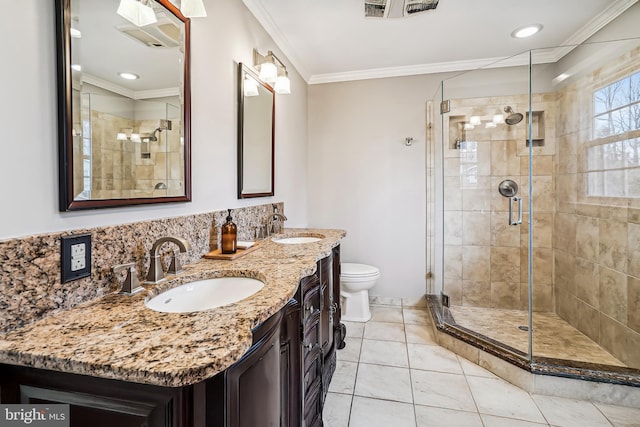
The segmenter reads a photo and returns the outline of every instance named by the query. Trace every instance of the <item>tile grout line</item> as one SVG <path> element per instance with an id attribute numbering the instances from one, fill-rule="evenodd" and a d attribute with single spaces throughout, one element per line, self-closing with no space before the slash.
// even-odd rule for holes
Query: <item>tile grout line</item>
<path id="1" fill-rule="evenodd" d="M 414 425 L 417 427 L 417 422 L 418 424 L 416 409 L 415 396 L 413 386 L 413 382 L 411 365 L 408 346 L 408 339 L 407 335 L 405 319 L 404 310 L 404 303 L 401 303 L 401 310 L 403 322 L 403 330 L 405 341 L 405 345 L 407 361 L 409 376 L 409 385 L 411 390 L 413 411 L 414 417 Z"/>
<path id="2" fill-rule="evenodd" d="M 481 415 L 476 398 L 470 386 L 467 376 L 466 372 L 460 362 L 460 356 L 456 354 L 455 356 L 457 361 L 460 366 L 461 371 L 470 394 L 474 403 L 475 409 L 476 407 L 476 412 L 478 415 L 483 426 L 485 426 L 485 423 Z"/>
<path id="3" fill-rule="evenodd" d="M 349 411 L 349 415 L 347 421 L 347 427 L 349 427 L 351 423 L 351 419 L 353 412 L 353 408 L 355 396 L 355 392 L 360 364 L 360 360 L 362 351 L 362 346 L 364 339 L 364 331 L 366 326 L 366 322 L 363 322 L 362 334 L 360 338 L 360 348 L 358 352 L 357 358 L 356 371 L 354 378 L 353 389 L 351 395 L 351 401 Z"/>
<path id="4" fill-rule="evenodd" d="M 534 398 L 532 393 L 528 392 L 527 392 L 533 402 L 535 406 L 538 410 L 547 424 L 547 425 L 551 426 L 551 423 L 538 404 L 538 403 Z"/>
<path id="5" fill-rule="evenodd" d="M 611 425 L 611 426 L 615 426 L 614 422 L 609 419 L 609 418 L 601 409 L 596 403 L 592 402 L 591 402 L 594 407 L 598 410 Z"/>

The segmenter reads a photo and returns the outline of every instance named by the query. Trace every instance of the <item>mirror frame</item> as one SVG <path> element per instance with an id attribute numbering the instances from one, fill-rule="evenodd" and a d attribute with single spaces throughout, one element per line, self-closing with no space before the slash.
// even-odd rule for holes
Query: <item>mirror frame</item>
<path id="1" fill-rule="evenodd" d="M 237 165 L 237 199 L 264 197 L 274 196 L 275 154 L 275 91 L 270 85 L 260 80 L 257 74 L 243 63 L 238 63 L 238 142 Z M 251 76 L 264 88 L 272 94 L 272 101 L 271 108 L 272 112 L 271 129 L 271 173 L 270 192 L 248 193 L 243 193 L 243 176 L 244 128 L 244 75 L 245 73 Z"/>
<path id="2" fill-rule="evenodd" d="M 185 24 L 184 52 L 183 103 L 184 173 L 184 195 L 176 196 L 140 198 L 105 199 L 87 200 L 74 200 L 73 181 L 73 147 L 72 124 L 72 87 L 71 64 L 71 40 L 70 31 L 71 21 L 70 0 L 55 0 L 57 71 L 58 144 L 59 194 L 59 208 L 60 212 L 78 210 L 174 202 L 191 202 L 191 123 L 190 82 L 190 19 L 183 16 L 178 8 L 173 5 L 169 0 L 154 0 Z"/>

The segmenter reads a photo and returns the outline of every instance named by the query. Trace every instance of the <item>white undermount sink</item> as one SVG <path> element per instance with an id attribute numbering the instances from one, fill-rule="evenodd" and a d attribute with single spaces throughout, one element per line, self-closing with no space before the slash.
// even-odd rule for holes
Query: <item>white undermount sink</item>
<path id="1" fill-rule="evenodd" d="M 272 240 L 277 243 L 286 244 L 302 244 L 316 242 L 322 240 L 322 237 L 310 236 L 296 236 L 292 237 L 274 238 Z"/>
<path id="2" fill-rule="evenodd" d="M 190 282 L 168 290 L 152 298 L 145 302 L 146 307 L 159 312 L 172 313 L 184 313 L 201 311 L 226 305 L 243 300 L 256 293 L 264 287 L 264 283 L 256 279 L 243 277 L 221 277 Z"/>

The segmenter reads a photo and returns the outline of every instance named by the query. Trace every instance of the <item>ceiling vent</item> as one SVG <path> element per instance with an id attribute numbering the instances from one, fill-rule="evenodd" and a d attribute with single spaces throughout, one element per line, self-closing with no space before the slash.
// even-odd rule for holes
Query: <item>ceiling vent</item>
<path id="1" fill-rule="evenodd" d="M 140 42 L 149 47 L 156 48 L 173 48 L 179 46 L 181 42 L 181 28 L 170 19 L 162 19 L 159 17 L 157 22 L 151 25 L 140 27 L 128 24 L 123 24 L 116 26 L 116 29 L 131 38 Z"/>
<path id="2" fill-rule="evenodd" d="M 365 0 L 365 17 L 376 18 L 399 18 L 435 9 L 438 6 L 439 0 Z"/>
<path id="3" fill-rule="evenodd" d="M 439 0 L 406 0 L 405 3 L 405 14 L 411 14 L 428 11 L 436 8 L 438 4 Z"/>
<path id="4" fill-rule="evenodd" d="M 387 0 L 365 0 L 365 17 L 384 18 L 387 7 Z"/>

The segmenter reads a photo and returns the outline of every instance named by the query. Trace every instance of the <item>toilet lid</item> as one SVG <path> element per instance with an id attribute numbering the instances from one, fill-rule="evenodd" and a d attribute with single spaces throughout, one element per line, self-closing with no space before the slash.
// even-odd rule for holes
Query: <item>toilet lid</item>
<path id="1" fill-rule="evenodd" d="M 375 267 L 363 264 L 351 263 L 341 263 L 341 276 L 360 277 L 365 277 L 379 275 L 379 269 Z"/>

